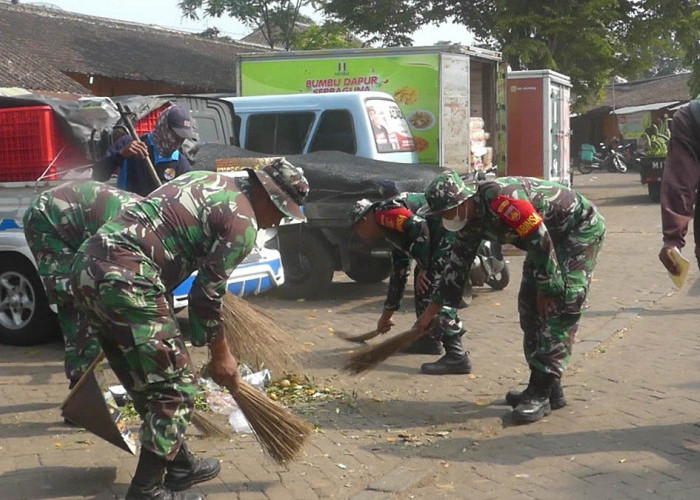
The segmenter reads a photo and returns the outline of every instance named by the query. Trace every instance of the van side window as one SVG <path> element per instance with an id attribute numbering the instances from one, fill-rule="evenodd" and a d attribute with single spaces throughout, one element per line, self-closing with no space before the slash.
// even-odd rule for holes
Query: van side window
<path id="1" fill-rule="evenodd" d="M 299 113 L 279 113 L 253 114 L 248 118 L 245 148 L 256 152 L 274 154 L 301 154 L 315 117 L 314 112 L 303 112 Z"/>
<path id="2" fill-rule="evenodd" d="M 309 148 L 309 152 L 320 151 L 339 151 L 351 154 L 355 154 L 357 150 L 356 139 L 353 120 L 349 110 L 327 110 L 322 113 L 315 135 Z"/>

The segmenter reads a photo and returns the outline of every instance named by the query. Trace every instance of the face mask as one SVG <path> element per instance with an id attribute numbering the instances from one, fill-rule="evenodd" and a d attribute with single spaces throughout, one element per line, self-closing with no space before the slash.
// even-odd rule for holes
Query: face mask
<path id="1" fill-rule="evenodd" d="M 442 220 L 443 226 L 449 231 L 453 232 L 457 232 L 461 230 L 467 223 L 467 211 L 465 206 L 465 210 L 464 219 L 460 218 L 460 209 L 458 208 L 454 217 L 452 218 L 447 218 L 443 217 Z"/>
<path id="2" fill-rule="evenodd" d="M 171 156 L 182 144 L 183 140 L 170 130 L 166 120 L 159 120 L 152 132 L 153 141 L 160 155 L 165 158 Z"/>

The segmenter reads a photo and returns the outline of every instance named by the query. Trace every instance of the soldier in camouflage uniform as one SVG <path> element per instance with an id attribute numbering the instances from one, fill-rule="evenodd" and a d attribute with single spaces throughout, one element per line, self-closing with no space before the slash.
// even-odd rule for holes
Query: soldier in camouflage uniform
<path id="1" fill-rule="evenodd" d="M 113 218 L 125 207 L 141 198 L 96 181 L 76 181 L 42 192 L 32 203 L 24 214 L 23 222 L 26 240 L 37 262 L 38 273 L 43 283 L 49 302 L 57 305 L 59 325 L 63 335 L 65 347 L 65 372 L 72 388 L 101 351 L 100 345 L 84 316 L 79 314 L 73 303 L 73 297 L 68 285 L 71 264 L 80 245 L 97 231 L 104 223 Z"/>
<path id="2" fill-rule="evenodd" d="M 188 353 L 167 295 L 194 271 L 198 273 L 188 296 L 191 341 L 194 346 L 209 346 L 211 358 L 209 366 L 211 378 L 235 392 L 239 383 L 237 364 L 228 347 L 221 323 L 221 303 L 228 277 L 253 248 L 258 228 L 275 227 L 284 216 L 305 220 L 300 207 L 308 193 L 308 184 L 301 170 L 283 160 L 277 160 L 260 170 L 248 170 L 248 177 L 232 177 L 201 171 L 187 173 L 165 184 L 106 224 L 82 245 L 74 261 L 71 278 L 77 306 L 89 315 L 110 365 L 130 394 L 142 420 L 139 438 L 142 446 L 138 464 L 126 499 L 157 498 L 183 498 L 175 492 L 215 477 L 221 468 L 217 459 L 195 459 L 187 450 L 182 438 L 191 419 L 196 389 Z"/>
<path id="3" fill-rule="evenodd" d="M 374 244 L 383 239 L 392 245 L 392 269 L 384 309 L 377 325 L 377 332 L 386 333 L 393 327 L 392 315 L 400 308 L 412 260 L 417 262 L 414 276 L 414 291 L 416 315 L 420 316 L 429 304 L 431 295 L 449 256 L 454 234 L 445 230 L 439 217 L 433 216 L 426 219 L 415 214 L 426 204 L 424 193 L 403 193 L 383 201 L 372 203 L 367 199 L 357 201 L 351 212 L 351 225 L 358 235 L 368 244 Z M 435 375 L 470 373 L 471 365 L 467 354 L 462 345 L 461 338 L 465 331 L 454 307 L 444 307 L 439 312 L 438 321 L 432 332 L 408 348 L 407 352 L 440 354 L 440 343 L 445 347 L 445 355 L 435 362 L 422 364 L 421 369 L 423 373 Z"/>
<path id="4" fill-rule="evenodd" d="M 559 379 L 569 363 L 582 309 L 586 299 L 597 256 L 605 235 L 604 219 L 590 201 L 574 191 L 556 183 L 525 177 L 507 177 L 481 183 L 464 183 L 457 173 L 449 171 L 438 176 L 426 189 L 426 197 L 433 213 L 441 213 L 446 229 L 456 232 L 457 239 L 433 301 L 416 325 L 425 329 L 443 304 L 453 305 L 457 302 L 481 239 L 510 244 L 527 251 L 518 302 L 525 357 L 531 369 L 530 382 L 524 392 L 510 391 L 505 399 L 514 407 L 513 418 L 518 422 L 535 422 L 566 403 Z"/>

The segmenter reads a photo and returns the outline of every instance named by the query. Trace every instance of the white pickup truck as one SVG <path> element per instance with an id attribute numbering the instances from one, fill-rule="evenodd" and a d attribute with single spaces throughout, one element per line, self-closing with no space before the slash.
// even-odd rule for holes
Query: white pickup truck
<path id="1" fill-rule="evenodd" d="M 48 302 L 37 272 L 35 261 L 27 244 L 21 224 L 24 212 L 33 199 L 42 191 L 60 182 L 0 182 L 0 343 L 15 345 L 30 345 L 51 340 L 59 333 L 53 307 Z M 279 251 L 273 248 L 266 248 L 265 244 L 276 237 L 276 230 L 261 230 L 258 234 L 256 247 L 234 271 L 228 282 L 228 290 L 239 296 L 257 294 L 277 287 L 284 283 L 284 275 Z M 191 276 L 173 291 L 174 306 L 176 310 L 186 307 L 188 293 L 195 276 Z"/>
<path id="2" fill-rule="evenodd" d="M 14 177 L 6 171 L 15 169 L 14 165 L 8 165 L 8 155 L 13 152 L 10 134 L 2 132 L 8 130 L 7 118 L 3 123 L 3 109 L 9 109 L 12 103 L 5 100 L 0 107 L 0 343 L 15 345 L 30 345 L 58 338 L 59 330 L 54 312 L 56 307 L 49 304 L 37 273 L 36 264 L 25 239 L 22 224 L 23 215 L 30 203 L 38 194 L 67 180 L 45 180 L 5 181 Z M 259 230 L 256 247 L 237 268 L 229 279 L 228 290 L 239 296 L 257 294 L 277 287 L 284 283 L 284 275 L 279 251 L 271 244 L 276 238 L 276 230 Z M 222 101 L 199 98 L 192 99 L 181 97 L 171 99 L 181 105 L 189 105 L 195 120 L 201 120 L 200 136 L 211 142 L 233 136 L 225 131 L 232 128 L 233 110 L 227 116 L 225 111 L 230 104 Z M 175 310 L 186 307 L 188 294 L 194 275 L 180 285 L 173 293 Z M 244 173 L 232 173 L 226 175 L 248 175 Z M 23 173 L 22 166 L 15 170 Z M 211 113 L 213 104 L 217 108 Z M 226 123 L 225 116 L 231 119 Z"/>

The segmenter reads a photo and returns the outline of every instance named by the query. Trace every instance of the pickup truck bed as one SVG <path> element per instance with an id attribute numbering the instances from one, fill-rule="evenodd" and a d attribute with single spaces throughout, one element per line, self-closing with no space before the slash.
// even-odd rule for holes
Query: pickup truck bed
<path id="1" fill-rule="evenodd" d="M 287 160 L 303 169 L 310 185 L 310 193 L 304 210 L 309 222 L 299 225 L 279 228 L 279 246 L 285 271 L 285 283 L 279 290 L 286 297 L 311 299 L 325 296 L 332 282 L 334 271 L 343 271 L 353 280 L 363 282 L 381 281 L 390 274 L 389 245 L 369 248 L 357 238 L 349 225 L 349 210 L 358 199 L 366 198 L 375 201 L 406 191 L 423 191 L 427 185 L 442 169 L 432 165 L 398 163 L 377 161 L 339 152 L 316 152 L 311 154 L 286 156 Z M 200 147 L 194 156 L 194 169 L 216 170 L 216 161 L 220 159 L 241 158 L 258 158 L 267 156 L 232 146 L 207 144 Z"/>

